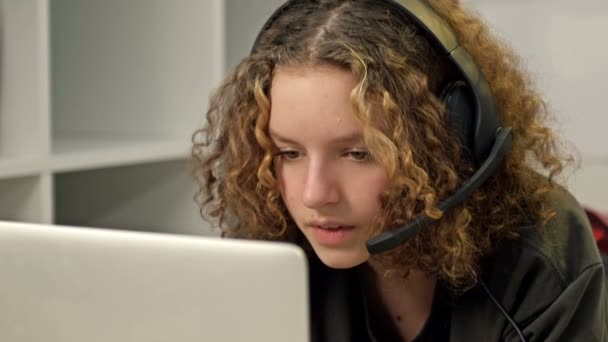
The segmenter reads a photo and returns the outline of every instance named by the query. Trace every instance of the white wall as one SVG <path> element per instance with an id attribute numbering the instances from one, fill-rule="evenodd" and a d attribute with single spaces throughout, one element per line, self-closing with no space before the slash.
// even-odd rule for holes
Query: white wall
<path id="1" fill-rule="evenodd" d="M 496 33 L 510 43 L 523 58 L 527 67 L 536 77 L 539 88 L 544 95 L 558 121 L 555 126 L 578 148 L 582 159 L 581 169 L 568 179 L 569 186 L 582 203 L 604 211 L 608 211 L 608 183 L 605 179 L 608 175 L 608 145 L 605 130 L 608 126 L 604 92 L 606 88 L 605 82 L 608 77 L 608 48 L 606 34 L 608 30 L 608 0 L 579 0 L 575 1 L 557 0 L 470 0 L 464 2 L 485 17 Z"/>
<path id="2" fill-rule="evenodd" d="M 225 11 L 226 19 L 224 23 L 225 27 L 225 31 L 226 43 L 225 47 L 226 51 L 226 61 L 225 66 L 229 69 L 233 67 L 245 56 L 249 53 L 257 34 L 267 19 L 283 2 L 282 0 L 225 0 Z"/>

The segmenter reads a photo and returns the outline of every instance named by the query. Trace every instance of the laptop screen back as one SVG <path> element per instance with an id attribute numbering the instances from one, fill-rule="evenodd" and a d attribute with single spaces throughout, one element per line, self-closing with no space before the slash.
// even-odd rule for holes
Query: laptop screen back
<path id="1" fill-rule="evenodd" d="M 4 222 L 0 222 L 0 341 L 25 342 L 39 341 L 52 342 L 111 341 L 124 342 L 178 341 L 182 342 L 221 341 L 309 342 L 308 278 L 305 254 L 295 246 L 277 243 L 229 240 L 209 237 L 191 237 L 162 234 Z"/>

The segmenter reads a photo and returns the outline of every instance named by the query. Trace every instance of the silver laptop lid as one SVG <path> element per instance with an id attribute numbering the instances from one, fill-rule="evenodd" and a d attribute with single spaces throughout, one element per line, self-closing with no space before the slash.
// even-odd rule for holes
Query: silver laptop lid
<path id="1" fill-rule="evenodd" d="M 305 255 L 297 246 L 278 243 L 230 240 L 208 237 L 190 237 L 161 234 L 6 222 L 0 222 L 0 341 L 23 342 L 27 341 L 62 342 L 105 341 L 124 342 L 178 341 L 182 342 L 221 341 L 309 342 L 308 275 Z"/>

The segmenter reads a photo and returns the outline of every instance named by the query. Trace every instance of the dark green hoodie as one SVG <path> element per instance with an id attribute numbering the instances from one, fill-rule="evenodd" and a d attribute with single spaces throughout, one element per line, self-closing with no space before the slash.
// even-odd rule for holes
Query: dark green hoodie
<path id="1" fill-rule="evenodd" d="M 483 260 L 482 279 L 488 290 L 522 331 L 527 341 L 581 341 L 585 342 L 608 341 L 606 289 L 604 268 L 586 214 L 574 198 L 566 192 L 554 192 L 546 203 L 558 213 L 542 230 L 535 226 L 519 228 L 520 239 L 505 242 L 498 246 L 495 253 Z M 312 260 L 310 276 L 311 282 L 311 323 L 313 342 L 370 341 L 387 342 L 374 337 L 370 331 L 365 306 L 365 293 L 362 293 L 357 268 L 349 270 L 335 270 L 327 268 L 317 261 Z M 451 299 L 447 305 L 449 311 L 446 334 L 451 342 L 492 341 L 521 341 L 514 328 L 480 283 L 462 295 Z M 369 321 L 385 319 L 372 316 Z M 430 317 L 436 317 L 437 312 L 433 312 Z"/>

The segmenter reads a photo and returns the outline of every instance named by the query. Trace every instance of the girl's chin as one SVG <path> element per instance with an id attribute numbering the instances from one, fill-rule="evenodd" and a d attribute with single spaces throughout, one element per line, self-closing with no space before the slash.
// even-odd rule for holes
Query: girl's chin
<path id="1" fill-rule="evenodd" d="M 328 267 L 335 269 L 346 269 L 355 267 L 365 262 L 369 259 L 369 255 L 366 250 L 358 251 L 332 250 L 328 251 L 321 247 L 322 248 L 314 248 L 317 255 L 322 262 Z"/>

